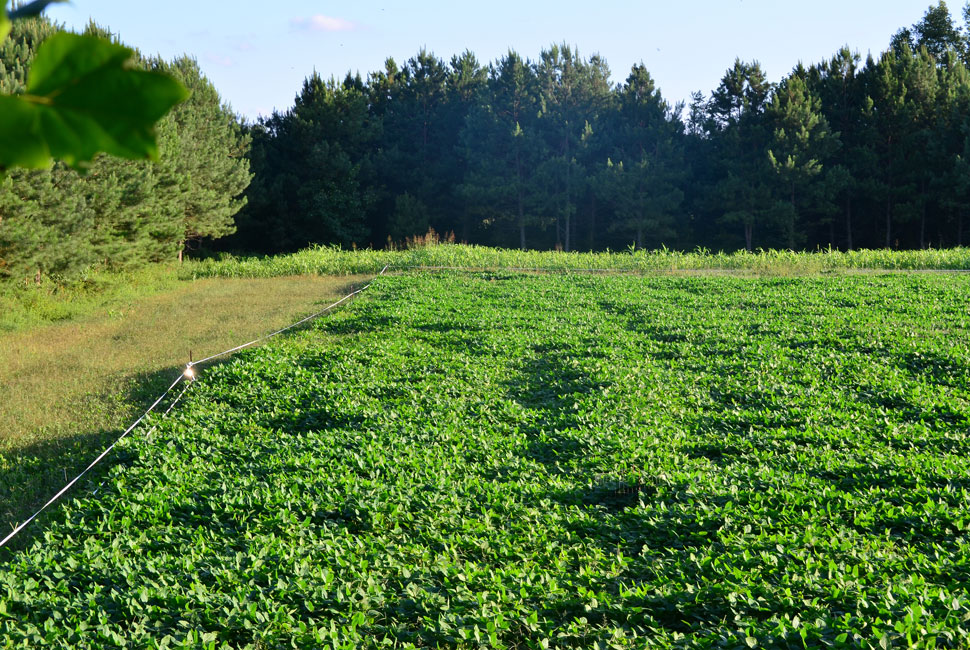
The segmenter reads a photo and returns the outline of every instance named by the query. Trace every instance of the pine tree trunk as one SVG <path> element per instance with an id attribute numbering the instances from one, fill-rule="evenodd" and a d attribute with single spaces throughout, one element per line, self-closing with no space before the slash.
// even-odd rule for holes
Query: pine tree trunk
<path id="1" fill-rule="evenodd" d="M 178 261 L 180 265 L 183 261 L 183 246 L 181 243 L 179 248 L 178 255 Z"/>
<path id="2" fill-rule="evenodd" d="M 596 211 L 597 205 L 595 195 L 594 193 L 591 197 L 590 229 L 589 246 L 590 251 L 595 250 L 596 222 Z"/>
<path id="3" fill-rule="evenodd" d="M 892 184 L 893 154 L 893 137 L 891 133 L 887 140 L 887 156 L 885 166 L 887 174 L 886 197 L 885 234 L 885 247 L 888 249 L 892 247 L 892 193 L 894 188 Z"/>
<path id="4" fill-rule="evenodd" d="M 851 199 L 847 198 L 845 204 L 846 227 L 847 243 L 847 249 L 851 251 L 853 248 L 852 216 L 851 209 Z"/>
<path id="5" fill-rule="evenodd" d="M 891 248 L 891 219 L 892 209 L 891 198 L 887 197 L 886 203 L 885 226 L 885 248 Z"/>
<path id="6" fill-rule="evenodd" d="M 563 246 L 562 245 L 561 210 L 557 208 L 556 217 L 556 239 L 555 250 L 562 250 Z"/>
<path id="7" fill-rule="evenodd" d="M 749 223 L 744 224 L 744 231 L 746 246 L 746 251 L 750 253 L 752 250 L 752 246 L 753 226 Z"/>
<path id="8" fill-rule="evenodd" d="M 791 213 L 789 217 L 788 232 L 788 242 L 790 251 L 795 249 L 795 234 L 796 216 L 795 193 L 795 183 L 792 181 L 790 189 L 790 197 Z"/>
<path id="9" fill-rule="evenodd" d="M 571 249 L 570 242 L 571 228 L 571 172 L 569 139 L 567 135 L 566 142 L 566 191 L 565 195 L 566 203 L 564 250 L 568 253 Z"/>
<path id="10" fill-rule="evenodd" d="M 921 217 L 920 230 L 920 241 L 919 248 L 924 250 L 925 246 L 925 204 L 922 209 Z"/>
<path id="11" fill-rule="evenodd" d="M 526 247 L 525 222 L 524 209 L 522 191 L 522 169 L 520 153 L 518 147 L 516 147 L 515 156 L 516 182 L 516 192 L 520 241 L 520 249 L 524 251 Z"/>
<path id="12" fill-rule="evenodd" d="M 569 196 L 568 172 L 567 175 L 567 189 L 565 209 L 564 231 L 564 250 L 569 253 L 571 243 L 570 239 L 571 229 L 571 202 Z"/>
<path id="13" fill-rule="evenodd" d="M 963 214 L 961 213 L 958 217 L 957 243 L 957 247 L 962 247 L 963 243 Z"/>
<path id="14" fill-rule="evenodd" d="M 643 231 L 642 226 L 638 225 L 636 232 L 636 250 L 643 250 Z"/>
<path id="15" fill-rule="evenodd" d="M 926 239 L 926 204 L 927 200 L 926 185 L 926 180 L 924 177 L 920 182 L 920 221 L 919 244 L 919 250 L 925 249 L 927 244 Z"/>
<path id="16" fill-rule="evenodd" d="M 571 213 L 569 210 L 569 205 L 567 201 L 567 209 L 565 219 L 564 249 L 568 253 L 571 249 L 570 235 L 571 233 Z"/>

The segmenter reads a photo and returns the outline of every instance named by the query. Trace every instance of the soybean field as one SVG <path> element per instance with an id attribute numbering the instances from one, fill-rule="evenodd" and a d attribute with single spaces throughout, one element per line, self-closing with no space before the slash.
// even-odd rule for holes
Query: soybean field
<path id="1" fill-rule="evenodd" d="M 597 648 L 969 647 L 970 632 L 970 275 L 884 274 L 789 277 L 609 276 L 499 272 L 425 272 L 381 276 L 354 302 L 301 330 L 202 370 L 180 404 L 121 443 L 104 484 L 88 484 L 37 524 L 44 528 L 28 549 L 0 552 L 0 646 L 256 647 Z"/>

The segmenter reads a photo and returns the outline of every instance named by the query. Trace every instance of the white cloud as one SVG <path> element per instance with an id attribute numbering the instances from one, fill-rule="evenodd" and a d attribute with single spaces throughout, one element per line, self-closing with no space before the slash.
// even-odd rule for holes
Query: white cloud
<path id="1" fill-rule="evenodd" d="M 228 67 L 233 65 L 233 60 L 229 57 L 210 53 L 205 57 L 208 61 L 217 65 Z"/>
<path id="2" fill-rule="evenodd" d="M 306 30 L 332 32 L 347 31 L 354 31 L 358 26 L 354 23 L 345 19 L 328 16 L 321 14 L 317 14 L 307 18 L 299 17 L 291 20 L 291 24 L 295 27 Z"/>

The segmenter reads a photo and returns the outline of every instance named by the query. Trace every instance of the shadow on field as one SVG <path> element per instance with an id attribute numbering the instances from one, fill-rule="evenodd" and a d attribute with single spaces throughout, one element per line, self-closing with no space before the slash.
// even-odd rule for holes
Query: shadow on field
<path id="1" fill-rule="evenodd" d="M 645 579 L 656 584 L 670 583 L 669 589 L 649 591 L 640 597 L 626 597 L 624 609 L 591 604 L 590 599 L 573 593 L 542 604 L 540 614 L 562 625 L 583 620 L 609 628 L 650 627 L 683 634 L 717 630 L 724 622 L 739 615 L 754 620 L 765 620 L 778 613 L 740 600 L 732 602 L 729 588 L 710 581 L 702 565 L 690 557 L 718 557 L 725 549 L 720 533 L 729 523 L 724 510 L 727 495 L 700 494 L 688 483 L 670 482 L 653 477 L 650 468 L 621 466 L 618 447 L 585 425 L 578 403 L 584 396 L 608 387 L 587 374 L 574 358 L 553 348 L 535 347 L 534 356 L 523 359 L 517 374 L 506 381 L 507 396 L 537 415 L 523 432 L 527 436 L 520 455 L 543 466 L 550 475 L 564 479 L 571 488 L 541 490 L 532 497 L 568 511 L 559 543 L 566 547 L 580 543 L 598 548 L 606 556 L 618 553 L 631 560 L 630 566 L 618 574 L 614 582 L 594 586 L 615 593 L 621 586 L 632 588 Z M 749 451 L 740 444 L 719 446 L 713 441 L 698 441 L 686 450 L 686 460 L 706 460 L 719 467 L 734 464 Z M 638 572 L 648 565 L 661 572 L 671 569 L 670 581 L 647 579 Z M 703 592 L 680 590 L 682 584 L 704 585 Z M 615 476 L 595 476 L 606 468 L 617 471 Z M 726 405 L 738 396 L 724 394 L 722 402 Z M 752 490 L 767 490 L 770 486 L 754 484 Z"/>
<path id="2" fill-rule="evenodd" d="M 970 368 L 966 364 L 940 354 L 931 352 L 907 352 L 896 359 L 897 365 L 917 377 L 921 377 L 929 383 L 943 386 L 958 387 L 965 386 L 970 380 Z"/>
<path id="3" fill-rule="evenodd" d="M 643 486 L 617 505 L 618 496 L 605 492 L 560 494 L 553 496 L 563 502 L 578 501 L 588 516 L 572 518 L 566 528 L 571 532 L 570 539 L 580 538 L 587 544 L 598 546 L 606 554 L 622 553 L 624 557 L 632 559 L 631 567 L 617 576 L 614 584 L 597 586 L 615 593 L 621 584 L 630 589 L 643 580 L 670 586 L 661 590 L 654 588 L 639 597 L 626 597 L 624 609 L 595 607 L 590 611 L 588 598 L 564 599 L 546 606 L 542 613 L 563 622 L 582 618 L 611 627 L 646 626 L 684 634 L 714 630 L 737 615 L 752 619 L 765 620 L 776 614 L 740 600 L 729 601 L 730 588 L 710 581 L 703 567 L 691 557 L 717 557 L 726 551 L 717 534 L 727 523 L 723 516 L 700 510 L 691 504 L 699 495 L 688 492 L 688 485 Z M 645 566 L 654 566 L 653 572 L 671 570 L 669 581 L 653 576 L 649 579 L 637 573 Z M 662 502 L 666 507 L 645 510 L 639 505 Z M 702 585 L 701 590 L 680 590 L 681 584 Z"/>
<path id="4" fill-rule="evenodd" d="M 324 429 L 357 430 L 364 428 L 367 420 L 363 415 L 347 413 L 343 406 L 335 406 L 327 400 L 320 400 L 316 394 L 302 394 L 300 397 L 289 402 L 295 412 L 299 408 L 299 417 L 292 417 L 284 414 L 279 416 L 263 415 L 256 418 L 260 425 L 272 429 L 284 429 L 293 434 Z"/>
<path id="5" fill-rule="evenodd" d="M 575 360 L 543 345 L 534 349 L 537 355 L 524 361 L 518 374 L 505 382 L 508 397 L 537 414 L 533 424 L 524 430 L 528 440 L 525 456 L 544 465 L 549 472 L 559 474 L 568 473 L 586 465 L 582 460 L 604 454 L 604 441 L 591 439 L 576 430 L 580 424 L 577 400 L 587 394 L 602 391 L 608 384 L 594 380 L 577 366 Z"/>
<path id="6" fill-rule="evenodd" d="M 136 374 L 119 380 L 118 384 L 125 387 L 118 401 L 125 406 L 123 412 L 114 414 L 114 419 L 125 421 L 124 426 L 90 431 L 79 431 L 51 439 L 16 447 L 0 453 L 0 513 L 1 537 L 31 515 L 72 479 L 89 465 L 103 450 L 120 437 L 126 428 L 154 402 L 182 371 L 181 367 L 170 366 L 160 370 Z M 117 447 L 60 499 L 69 499 L 85 490 L 91 490 L 101 482 L 113 466 L 128 462 L 134 457 L 134 450 Z M 0 551 L 22 549 L 44 530 L 44 520 L 57 515 L 58 510 L 55 503 L 46 512 L 24 529 Z M 86 407 L 85 399 L 80 399 L 77 406 L 80 410 Z M 167 400 L 158 406 L 163 410 L 169 404 Z M 132 435 L 142 433 L 145 428 L 139 427 Z"/>
<path id="7" fill-rule="evenodd" d="M 965 503 L 965 494 L 970 488 L 970 477 L 933 474 L 916 476 L 913 472 L 890 465 L 872 466 L 852 465 L 840 467 L 808 470 L 807 475 L 826 483 L 842 492 L 854 495 L 861 499 L 878 499 L 881 506 L 873 522 L 854 526 L 864 533 L 870 533 L 874 529 L 896 538 L 905 539 L 907 544 L 927 544 L 959 547 L 959 541 L 953 532 L 962 529 L 961 508 Z M 928 516 L 921 509 L 927 501 L 946 504 L 947 508 Z M 927 552 L 934 551 L 928 547 Z"/>
<path id="8" fill-rule="evenodd" d="M 353 318 L 345 318 L 334 320 L 327 320 L 319 324 L 319 329 L 328 333 L 336 335 L 345 335 L 377 332 L 387 330 L 394 322 L 390 317 L 358 312 Z M 298 331 L 298 327 L 290 331 Z"/>
<path id="9" fill-rule="evenodd" d="M 954 404 L 921 404 L 892 389 L 881 386 L 864 386 L 857 387 L 855 396 L 858 401 L 875 409 L 891 412 L 897 421 L 917 423 L 928 426 L 949 429 L 969 426 L 970 422 L 967 412 L 959 408 Z M 931 446 L 933 450 L 960 452 L 966 452 L 970 446 L 965 440 L 961 442 L 955 440 L 941 441 L 941 446 Z"/>
<path id="10" fill-rule="evenodd" d="M 470 323 L 455 319 L 441 319 L 431 322 L 422 323 L 413 327 L 412 332 L 415 339 L 423 340 L 438 349 L 445 349 L 460 356 L 487 357 L 494 354 L 494 350 L 487 345 L 482 334 L 484 327 L 476 323 Z"/>

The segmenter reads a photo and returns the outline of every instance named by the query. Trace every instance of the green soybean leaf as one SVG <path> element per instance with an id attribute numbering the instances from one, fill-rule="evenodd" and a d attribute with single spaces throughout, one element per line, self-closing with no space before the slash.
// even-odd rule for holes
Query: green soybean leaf
<path id="1" fill-rule="evenodd" d="M 26 95 L 2 97 L 0 105 L 0 166 L 44 167 L 53 157 L 81 170 L 99 151 L 130 159 L 157 158 L 158 153 L 154 125 L 172 107 L 187 98 L 188 92 L 179 82 L 161 73 L 135 69 L 132 50 L 93 36 L 59 33 L 47 39 L 38 51 L 30 71 Z"/>

